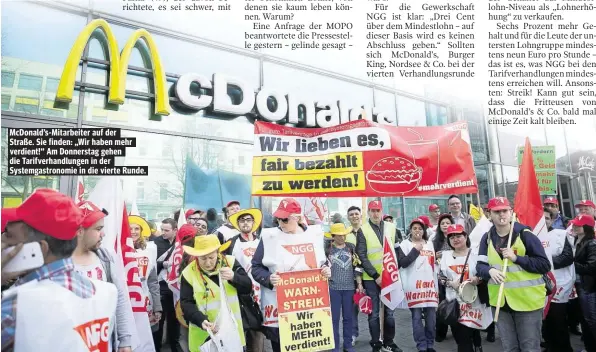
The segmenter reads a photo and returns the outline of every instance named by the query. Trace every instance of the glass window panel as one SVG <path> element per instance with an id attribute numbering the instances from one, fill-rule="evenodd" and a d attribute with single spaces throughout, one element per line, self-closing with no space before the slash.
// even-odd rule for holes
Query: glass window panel
<path id="1" fill-rule="evenodd" d="M 19 205 L 37 188 L 51 188 L 59 191 L 60 181 L 60 177 L 56 176 L 8 176 L 8 133 L 7 128 L 2 128 L 1 137 L 1 141 L 2 145 L 0 149 L 2 153 L 1 163 L 2 167 L 1 178 L 1 188 L 2 208 L 9 207 L 15 207 Z"/>
<path id="2" fill-rule="evenodd" d="M 503 166 L 504 184 L 507 196 L 511 204 L 513 204 L 515 196 L 517 189 L 519 177 L 519 172 L 517 167 L 507 166 Z"/>
<path id="3" fill-rule="evenodd" d="M 494 186 L 495 194 L 492 196 L 505 196 L 505 186 L 503 180 L 503 176 L 502 172 L 501 165 L 497 164 L 491 164 L 493 177 Z"/>
<path id="4" fill-rule="evenodd" d="M 537 146 L 546 145 L 545 130 L 543 125 L 511 125 L 506 127 L 498 126 L 497 130 L 499 141 L 499 145 L 501 160 L 502 163 L 508 165 L 518 165 L 517 158 L 517 148 L 525 145 L 525 140 L 528 136 L 532 146 Z"/>
<path id="5" fill-rule="evenodd" d="M 35 114 L 38 112 L 39 106 L 39 99 L 35 98 L 23 97 L 17 97 L 15 101 L 14 107 L 14 111 L 18 112 L 22 112 L 31 114 Z"/>
<path id="6" fill-rule="evenodd" d="M 10 101 L 11 97 L 10 95 L 2 94 L 1 97 L 1 109 L 4 110 L 8 110 L 9 108 Z"/>
<path id="7" fill-rule="evenodd" d="M 51 92 L 55 93 L 57 90 L 59 82 L 59 79 L 57 78 L 47 78 L 46 82 L 46 86 L 45 91 L 47 92 Z"/>
<path id="8" fill-rule="evenodd" d="M 20 89 L 24 89 L 37 91 L 41 91 L 42 83 L 43 78 L 39 76 L 35 76 L 26 74 L 20 74 L 18 84 L 18 88 Z"/>
<path id="9" fill-rule="evenodd" d="M 426 103 L 426 120 L 428 126 L 434 126 L 443 125 L 448 122 L 448 109 L 444 106 L 438 105 L 430 103 Z"/>
<path id="10" fill-rule="evenodd" d="M 489 191 L 489 174 L 488 176 L 489 164 L 479 165 L 475 166 L 475 170 L 478 184 L 480 199 L 481 205 L 487 204 L 490 198 Z M 476 205 L 477 198 L 473 196 L 473 201 Z"/>
<path id="11" fill-rule="evenodd" d="M 446 212 L 448 210 L 447 203 L 447 197 L 428 198 L 424 197 L 425 198 L 404 198 L 405 206 L 405 228 L 408 228 L 411 221 L 419 216 L 424 215 L 428 215 L 428 207 L 432 204 L 436 204 L 440 206 L 442 212 Z"/>
<path id="12" fill-rule="evenodd" d="M 8 72 L 2 71 L 1 82 L 1 86 L 3 87 L 7 87 L 12 88 L 14 84 L 15 77 L 15 73 L 13 72 Z"/>
<path id="13" fill-rule="evenodd" d="M 413 99 L 398 95 L 397 103 L 398 119 L 398 126 L 427 126 L 426 115 L 425 103 L 422 101 Z"/>
<path id="14" fill-rule="evenodd" d="M 475 164 L 488 162 L 488 151 L 486 139 L 484 133 L 484 126 L 475 122 L 471 121 L 467 121 L 471 142 L 471 147 L 473 155 L 473 159 Z"/>

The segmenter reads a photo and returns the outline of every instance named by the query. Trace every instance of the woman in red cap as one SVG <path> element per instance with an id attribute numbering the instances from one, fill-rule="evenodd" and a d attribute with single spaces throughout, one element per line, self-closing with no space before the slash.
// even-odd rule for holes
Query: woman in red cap
<path id="1" fill-rule="evenodd" d="M 449 250 L 444 251 L 440 268 L 442 284 L 446 287 L 446 298 L 449 302 L 457 298 L 460 305 L 460 317 L 457 323 L 450 326 L 458 347 L 458 352 L 482 352 L 480 329 L 486 329 L 492 322 L 492 313 L 491 308 L 487 306 L 488 300 L 482 304 L 480 295 L 474 297 L 460 296 L 460 285 L 465 282 L 477 286 L 482 280 L 476 276 L 476 269 L 477 255 L 472 253 L 470 240 L 462 225 L 454 224 L 448 226 L 446 233 Z M 488 297 L 488 291 L 484 285 L 485 294 L 481 297 Z"/>
<path id="2" fill-rule="evenodd" d="M 277 209 L 273 215 L 278 221 L 279 227 L 263 229 L 261 236 L 261 241 L 258 245 L 252 260 L 252 276 L 261 286 L 261 308 L 263 316 L 264 333 L 271 342 L 273 352 L 281 351 L 280 342 L 279 327 L 277 319 L 277 300 L 275 288 L 281 280 L 279 272 L 288 272 L 322 268 L 322 276 L 331 277 L 331 271 L 328 266 L 323 245 L 323 236 L 322 229 L 316 225 L 308 229 L 303 221 L 301 205 L 294 198 L 286 198 L 281 200 Z M 291 252 L 295 246 L 308 249 L 306 253 L 295 254 Z"/>
<path id="3" fill-rule="evenodd" d="M 576 236 L 575 268 L 576 276 L 576 288 L 582 310 L 582 318 L 581 323 L 583 335 L 583 340 L 587 352 L 596 351 L 596 257 L 595 222 L 594 218 L 590 215 L 583 214 L 570 221 L 573 227 L 573 231 Z"/>
<path id="4" fill-rule="evenodd" d="M 435 352 L 434 348 L 436 317 L 436 308 L 438 304 L 437 279 L 435 272 L 435 254 L 432 244 L 428 242 L 428 237 L 424 221 L 417 218 L 412 221 L 409 227 L 410 239 L 402 242 L 397 250 L 398 265 L 406 298 L 405 302 L 410 310 L 412 315 L 413 336 L 419 352 Z M 423 323 L 423 311 L 426 325 Z"/>

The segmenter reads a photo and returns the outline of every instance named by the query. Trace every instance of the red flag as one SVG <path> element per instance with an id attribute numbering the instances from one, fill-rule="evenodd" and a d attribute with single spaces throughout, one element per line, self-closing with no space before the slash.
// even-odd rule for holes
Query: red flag
<path id="1" fill-rule="evenodd" d="M 530 143 L 529 138 L 526 137 L 525 146 L 519 176 L 518 186 L 514 202 L 514 210 L 517 216 L 519 222 L 532 228 L 533 232 L 536 236 L 540 236 L 540 234 L 548 232 L 544 218 L 543 207 L 533 161 L 532 149 Z"/>
<path id="2" fill-rule="evenodd" d="M 390 243 L 387 237 L 384 238 L 383 264 L 381 290 L 381 301 L 389 308 L 393 310 L 403 301 L 405 296 L 402 284 L 400 280 L 398 266 L 393 246 Z"/>

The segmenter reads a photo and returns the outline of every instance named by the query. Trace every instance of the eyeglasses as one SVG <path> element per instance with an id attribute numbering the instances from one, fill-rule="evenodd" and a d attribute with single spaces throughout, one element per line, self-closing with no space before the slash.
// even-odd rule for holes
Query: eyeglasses
<path id="1" fill-rule="evenodd" d="M 278 218 L 278 221 L 283 222 L 285 224 L 287 224 L 289 220 L 289 218 L 285 218 L 285 219 Z"/>
<path id="2" fill-rule="evenodd" d="M 255 221 L 251 218 L 245 218 L 243 219 L 239 219 L 238 222 L 241 223 L 251 223 Z"/>

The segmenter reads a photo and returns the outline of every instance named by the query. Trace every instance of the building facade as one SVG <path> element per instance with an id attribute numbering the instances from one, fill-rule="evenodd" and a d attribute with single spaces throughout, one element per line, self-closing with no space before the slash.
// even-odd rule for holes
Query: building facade
<path id="1" fill-rule="evenodd" d="M 50 187 L 75 196 L 78 180 L 76 176 L 21 177 L 7 175 L 7 128 L 97 128 L 108 127 L 121 128 L 123 136 L 136 137 L 137 147 L 128 149 L 125 157 L 118 160 L 119 165 L 149 165 L 149 177 L 123 176 L 123 187 L 128 204 L 136 203 L 141 215 L 149 219 L 162 220 L 181 207 L 195 207 L 209 197 L 209 206 L 218 209 L 239 193 L 248 201 L 270 213 L 280 200 L 276 198 L 251 199 L 246 193 L 246 180 L 250 177 L 252 166 L 253 120 L 263 118 L 257 110 L 232 114 L 213 107 L 200 109 L 187 104 L 203 96 L 216 95 L 215 88 L 189 84 L 183 97 L 179 91 L 180 79 L 189 73 L 230 83 L 217 98 L 221 104 L 241 104 L 244 94 L 253 94 L 266 88 L 284 95 L 290 94 L 321 106 L 346 102 L 353 108 L 371 113 L 386 123 L 402 126 L 423 126 L 440 125 L 460 120 L 468 121 L 481 204 L 494 195 L 505 195 L 513 200 L 517 178 L 517 163 L 512 152 L 528 134 L 534 143 L 557 145 L 557 170 L 560 182 L 559 193 L 566 215 L 573 214 L 572 204 L 580 199 L 594 198 L 595 174 L 573 166 L 577 152 L 593 159 L 596 148 L 596 121 L 588 116 L 584 125 L 567 128 L 502 129 L 486 124 L 482 104 L 433 93 L 417 94 L 288 60 L 121 17 L 111 13 L 96 10 L 82 0 L 77 5 L 54 2 L 2 2 L 2 207 L 16 206 L 37 187 Z M 110 52 L 115 43 L 107 38 L 103 30 L 94 30 L 78 63 L 72 101 L 67 103 L 56 100 L 60 78 L 73 45 L 85 27 L 97 19 L 106 20 L 119 52 L 139 27 L 146 29 L 156 47 L 151 49 L 143 39 L 134 44 L 125 80 L 126 94 L 123 105 L 108 103 Z M 385 211 L 398 219 L 397 225 L 403 229 L 415 216 L 427 213 L 428 204 L 437 203 L 446 212 L 447 197 L 421 198 L 383 198 Z M 160 93 L 155 88 L 154 72 L 157 54 L 166 74 L 167 101 L 171 109 L 168 116 L 156 112 L 156 101 Z M 330 198 L 319 200 L 329 217 L 336 212 L 344 216 L 349 206 L 366 204 L 361 198 Z M 82 176 L 86 194 L 92 190 L 99 177 Z M 203 176 L 217 178 L 217 187 L 207 188 L 201 180 Z M 479 202 L 475 194 L 462 197 L 465 205 Z M 279 103 L 270 97 L 265 103 L 274 112 Z M 307 112 L 302 105 L 295 113 L 302 122 Z M 587 138 L 573 137 L 579 132 Z M 188 199 L 191 193 L 200 199 Z"/>

